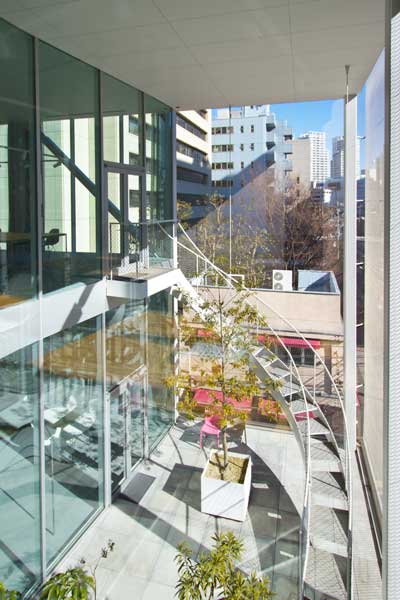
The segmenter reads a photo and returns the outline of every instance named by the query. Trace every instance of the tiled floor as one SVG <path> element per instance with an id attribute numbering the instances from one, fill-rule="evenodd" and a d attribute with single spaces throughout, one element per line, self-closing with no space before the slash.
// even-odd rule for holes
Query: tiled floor
<path id="1" fill-rule="evenodd" d="M 98 600 L 121 600 L 128 597 L 132 600 L 173 600 L 177 578 L 177 573 L 174 561 L 177 545 L 184 540 L 192 547 L 194 554 L 211 546 L 211 536 L 219 530 L 232 529 L 245 541 L 245 552 L 241 566 L 245 571 L 255 570 L 269 577 L 274 590 L 279 592 L 279 600 L 298 600 L 298 541 L 304 481 L 304 468 L 295 437 L 290 433 L 247 426 L 247 447 L 236 437 L 229 444 L 233 450 L 250 452 L 253 460 L 253 483 L 248 516 L 244 523 L 215 518 L 200 512 L 200 477 L 209 449 L 213 444 L 213 438 L 209 439 L 203 452 L 199 447 L 199 426 L 178 424 L 171 431 L 147 463 L 141 465 L 132 482 L 111 508 L 104 513 L 82 539 L 63 567 L 75 564 L 82 557 L 91 562 L 95 561 L 106 541 L 111 538 L 116 544 L 114 552 L 97 568 Z"/>

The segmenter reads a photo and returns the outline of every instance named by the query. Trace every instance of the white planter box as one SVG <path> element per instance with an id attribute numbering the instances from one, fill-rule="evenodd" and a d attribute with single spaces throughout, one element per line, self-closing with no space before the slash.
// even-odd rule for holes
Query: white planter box
<path id="1" fill-rule="evenodd" d="M 244 454 L 230 453 L 237 457 L 248 459 L 247 469 L 243 483 L 226 482 L 218 479 L 210 478 L 205 475 L 210 461 L 217 452 L 213 449 L 201 476 L 201 512 L 238 521 L 244 521 L 246 517 L 251 487 L 251 476 L 252 466 L 250 456 Z"/>

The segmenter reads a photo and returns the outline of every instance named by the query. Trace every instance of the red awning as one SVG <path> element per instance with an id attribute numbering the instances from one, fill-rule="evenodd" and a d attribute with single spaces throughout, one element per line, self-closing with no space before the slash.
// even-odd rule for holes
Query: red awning
<path id="1" fill-rule="evenodd" d="M 312 348 L 316 349 L 321 347 L 321 341 L 317 340 L 308 339 L 307 342 L 301 338 L 297 338 L 281 337 L 282 342 L 287 346 L 293 347 L 306 348 L 312 347 Z M 258 336 L 258 341 L 262 343 L 266 341 L 266 336 Z M 276 341 L 276 338 L 272 337 L 273 336 L 268 336 L 268 340 L 272 342 Z"/>
<path id="2" fill-rule="evenodd" d="M 213 335 L 213 333 L 211 331 L 203 329 L 197 329 L 197 337 L 212 337 Z"/>
<path id="3" fill-rule="evenodd" d="M 205 389 L 206 388 L 199 388 L 194 391 L 193 398 L 198 405 L 206 406 L 212 404 L 215 400 L 222 401 L 223 396 L 221 391 Z M 251 410 L 252 406 L 252 400 L 248 398 L 244 397 L 239 401 L 232 398 L 227 398 L 227 401 L 235 407 L 235 409 L 242 410 L 246 412 Z"/>

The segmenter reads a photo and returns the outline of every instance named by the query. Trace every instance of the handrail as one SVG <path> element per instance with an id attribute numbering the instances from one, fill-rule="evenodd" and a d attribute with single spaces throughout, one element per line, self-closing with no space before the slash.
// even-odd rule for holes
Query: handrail
<path id="1" fill-rule="evenodd" d="M 302 339 L 317 358 L 334 387 L 340 406 L 343 417 L 346 450 L 345 455 L 346 464 L 345 465 L 345 471 L 346 489 L 348 494 L 349 504 L 349 522 L 351 525 L 352 507 L 352 479 L 350 453 L 350 446 L 348 434 L 348 426 L 346 413 L 341 395 L 339 391 L 336 383 L 330 371 L 316 350 L 298 329 L 285 317 L 265 301 L 256 295 L 258 301 L 280 318 Z M 250 292 L 251 290 L 245 286 L 240 282 L 235 281 L 234 276 L 228 274 L 211 262 L 192 240 L 180 223 L 178 223 L 178 227 L 189 241 L 196 249 L 196 253 L 226 280 L 233 280 L 236 284 L 240 283 L 243 289 Z M 178 241 L 178 245 L 189 251 L 188 247 Z M 316 402 L 315 396 L 314 401 Z"/>
<path id="2" fill-rule="evenodd" d="M 352 480 L 349 437 L 347 418 L 342 398 L 336 383 L 330 371 L 323 360 L 303 334 L 286 318 L 264 300 L 256 296 L 256 300 L 271 311 L 290 327 L 305 343 L 322 366 L 332 385 L 339 403 L 343 420 L 343 429 L 345 444 L 345 456 L 344 473 L 348 504 L 348 562 L 350 570 L 347 577 L 347 589 L 349 599 L 351 594 L 352 518 Z M 306 409 L 307 431 L 307 450 L 306 485 L 304 497 L 304 510 L 302 518 L 302 524 L 306 513 L 310 519 L 309 497 L 311 486 L 311 472 L 310 468 L 311 460 L 310 422 L 304 385 L 296 365 L 290 352 L 274 328 L 269 325 L 271 331 L 284 349 L 294 367 L 298 377 L 304 399 Z M 179 222 L 178 227 L 196 250 L 192 250 L 177 240 L 177 245 L 201 259 L 226 281 L 232 286 L 232 282 L 236 284 L 240 283 L 243 290 L 251 292 L 243 283 L 236 281 L 234 276 L 228 274 L 211 262 L 192 240 Z M 305 578 L 308 558 L 309 534 L 307 529 L 307 547 L 303 575 L 303 585 Z M 312 397 L 314 402 L 324 415 L 314 393 Z M 327 421 L 328 428 L 331 432 L 337 446 L 335 435 Z M 339 452 L 339 457 L 342 463 L 342 458 Z"/>
<path id="3" fill-rule="evenodd" d="M 256 295 L 258 301 L 271 311 L 283 321 L 302 339 L 317 358 L 328 376 L 333 386 L 340 404 L 343 416 L 345 433 L 346 444 L 349 450 L 348 427 L 347 418 L 342 398 L 335 381 L 330 371 L 320 356 L 315 349 L 299 330 L 285 317 L 265 301 Z M 252 291 L 241 282 L 235 281 L 234 276 L 228 274 L 211 262 L 192 240 L 180 223 L 178 223 L 178 227 L 182 231 L 184 235 L 196 249 L 199 256 L 213 268 L 226 280 L 233 280 L 236 284 L 240 283 L 243 289 L 249 292 Z M 178 244 L 187 250 L 189 250 L 186 246 L 178 241 Z M 346 451 L 346 456 L 348 456 L 348 460 L 350 460 L 350 453 Z M 351 483 L 351 472 L 349 472 L 349 479 Z M 348 490 L 349 496 L 351 488 Z"/>
<path id="4" fill-rule="evenodd" d="M 301 534 L 305 530 L 306 534 L 305 555 L 303 563 L 302 585 L 299 597 L 302 600 L 303 596 L 303 586 L 307 569 L 309 544 L 310 543 L 309 528 L 304 528 L 304 522 L 306 519 L 310 520 L 311 506 L 309 501 L 310 497 L 312 472 L 311 471 L 311 456 L 310 423 L 309 412 L 307 409 L 307 402 L 306 391 L 297 366 L 288 348 L 279 335 L 270 324 L 268 327 L 284 349 L 289 358 L 290 362 L 296 373 L 300 386 L 303 398 L 307 425 L 307 429 L 305 455 L 305 464 L 306 468 L 305 479 L 305 486 L 303 504 L 302 523 Z M 226 274 L 215 265 L 206 257 L 199 254 L 183 245 L 178 241 L 177 243 L 195 256 L 199 256 L 227 281 L 233 278 Z M 305 540 L 301 540 L 300 545 L 300 552 L 302 552 L 302 542 Z"/>

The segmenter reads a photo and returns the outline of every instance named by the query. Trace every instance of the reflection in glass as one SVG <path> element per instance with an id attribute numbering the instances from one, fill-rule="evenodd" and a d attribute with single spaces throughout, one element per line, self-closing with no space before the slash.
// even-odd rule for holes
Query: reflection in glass
<path id="1" fill-rule="evenodd" d="M 171 178 L 172 174 L 172 112 L 170 108 L 152 97 L 145 95 L 145 117 L 146 139 L 146 163 L 147 219 L 153 221 L 167 220 L 172 218 Z"/>
<path id="2" fill-rule="evenodd" d="M 104 75 L 103 80 L 103 144 L 104 160 L 136 166 L 143 166 L 143 154 L 141 146 L 142 115 L 141 108 L 141 95 L 138 90 L 108 75 Z"/>
<path id="3" fill-rule="evenodd" d="M 2 50 L 0 58 L 1 89 L 0 100 L 0 307 L 21 301 L 34 295 L 36 291 L 36 279 L 34 226 L 35 220 L 35 163 L 34 112 L 33 51 L 32 38 L 0 19 L 0 37 L 2 41 Z"/>
<path id="4" fill-rule="evenodd" d="M 111 454 L 111 470 L 112 492 L 116 491 L 137 463 L 144 456 L 143 433 L 144 417 L 143 410 L 144 388 L 144 379 L 143 375 L 133 375 L 116 388 L 110 395 L 110 432 Z"/>
<path id="5" fill-rule="evenodd" d="M 100 277 L 99 243 L 97 237 L 98 211 L 101 203 L 96 201 L 98 195 L 96 169 L 95 133 L 98 105 L 97 70 L 50 46 L 40 42 L 39 49 L 39 64 L 42 156 L 44 204 L 43 243 L 43 287 L 46 292 L 77 282 L 91 283 Z"/>
<path id="6" fill-rule="evenodd" d="M 39 413 L 37 368 L 36 363 L 37 345 L 24 348 L 0 360 L 0 533 L 0 579 L 9 587 L 24 592 L 36 583 L 40 575 L 40 507 L 39 484 Z"/>
<path id="7" fill-rule="evenodd" d="M 44 422 L 45 432 L 46 500 L 47 560 L 49 564 L 57 558 L 75 533 L 87 523 L 89 517 L 103 505 L 103 478 L 102 373 L 100 331 L 100 318 L 95 318 L 51 336 L 44 341 L 44 387 L 45 399 Z"/>
<path id="8" fill-rule="evenodd" d="M 111 390 L 121 381 L 133 373 L 145 363 L 145 319 L 144 306 L 143 302 L 137 301 L 132 301 L 107 312 L 106 317 L 106 380 L 107 390 Z"/>
<path id="9" fill-rule="evenodd" d="M 173 391 L 165 386 L 165 379 L 173 373 L 174 367 L 174 344 L 175 338 L 172 305 L 172 299 L 168 292 L 161 292 L 149 298 L 148 307 L 148 378 L 149 382 L 147 406 L 148 422 L 149 450 L 153 448 L 172 424 L 175 418 L 174 397 Z"/>
<path id="10" fill-rule="evenodd" d="M 107 171 L 107 179 L 106 183 L 107 187 L 107 194 L 108 202 L 111 203 L 112 209 L 108 211 L 108 247 L 112 264 L 118 266 L 121 261 L 121 254 L 123 246 L 123 237 L 122 216 L 123 212 L 121 198 L 121 174 Z"/>
<path id="11" fill-rule="evenodd" d="M 143 409 L 144 375 L 143 368 L 145 360 L 145 315 L 143 302 L 136 302 L 132 301 L 106 313 L 106 358 L 107 390 L 111 391 L 110 396 L 110 422 L 112 486 L 114 490 L 119 486 L 129 471 L 143 455 Z"/>

